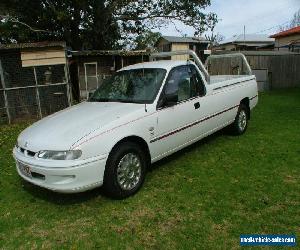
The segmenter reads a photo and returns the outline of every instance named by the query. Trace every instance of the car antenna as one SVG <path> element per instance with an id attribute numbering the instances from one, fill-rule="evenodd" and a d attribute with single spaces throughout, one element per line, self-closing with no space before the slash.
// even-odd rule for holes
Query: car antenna
<path id="1" fill-rule="evenodd" d="M 149 112 L 147 110 L 146 102 L 144 108 L 145 106 L 145 112 Z"/>

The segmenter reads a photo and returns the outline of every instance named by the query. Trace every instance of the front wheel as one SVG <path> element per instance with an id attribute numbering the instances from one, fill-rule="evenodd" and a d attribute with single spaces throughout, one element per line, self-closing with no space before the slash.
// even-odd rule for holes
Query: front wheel
<path id="1" fill-rule="evenodd" d="M 113 149 L 107 161 L 106 169 L 105 170 L 103 187 L 106 194 L 110 197 L 118 199 L 122 199 L 132 195 L 136 193 L 141 187 L 145 179 L 147 162 L 145 154 L 141 148 L 135 143 L 129 142 L 124 142 Z"/>
<path id="2" fill-rule="evenodd" d="M 242 103 L 239 107 L 234 123 L 230 126 L 231 130 L 234 135 L 242 135 L 247 130 L 248 124 L 248 111 L 247 107 L 243 104 Z"/>

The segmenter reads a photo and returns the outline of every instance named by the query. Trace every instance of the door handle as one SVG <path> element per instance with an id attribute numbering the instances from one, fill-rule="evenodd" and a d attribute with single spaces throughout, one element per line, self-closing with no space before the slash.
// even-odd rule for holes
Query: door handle
<path id="1" fill-rule="evenodd" d="M 200 108 L 200 104 L 201 103 L 198 102 L 194 103 L 194 107 L 195 109 L 199 109 Z"/>

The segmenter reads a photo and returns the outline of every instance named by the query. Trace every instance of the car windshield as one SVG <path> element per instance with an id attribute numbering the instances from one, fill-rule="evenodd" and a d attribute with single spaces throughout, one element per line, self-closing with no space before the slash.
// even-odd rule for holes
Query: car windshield
<path id="1" fill-rule="evenodd" d="M 111 77 L 105 80 L 101 85 L 94 93 L 89 100 L 91 102 L 117 102 L 140 103 L 152 103 L 156 96 L 164 78 L 166 73 L 166 69 L 152 68 L 142 68 L 140 69 L 136 69 L 119 71 Z"/>

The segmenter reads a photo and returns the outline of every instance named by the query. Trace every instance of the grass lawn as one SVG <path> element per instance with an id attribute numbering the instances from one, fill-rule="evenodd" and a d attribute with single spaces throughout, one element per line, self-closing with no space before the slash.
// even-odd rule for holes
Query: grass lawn
<path id="1" fill-rule="evenodd" d="M 159 249 L 239 249 L 239 235 L 243 233 L 274 234 L 296 234 L 299 247 L 300 229 L 300 89 L 293 89 L 260 94 L 259 105 L 254 109 L 247 133 L 240 137 L 234 137 L 221 132 L 209 137 L 182 151 L 154 165 L 148 174 L 143 188 L 133 197 L 120 201 L 114 201 L 104 197 L 99 189 L 80 194 L 72 195 L 57 194 L 31 185 L 21 180 L 16 173 L 14 161 L 11 152 L 18 135 L 28 124 L 0 126 L 0 249 L 30 248 L 61 249 L 111 248 L 134 249 L 150 248 Z"/>

